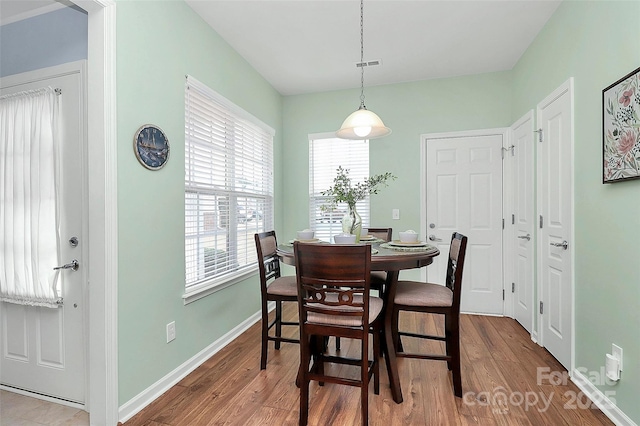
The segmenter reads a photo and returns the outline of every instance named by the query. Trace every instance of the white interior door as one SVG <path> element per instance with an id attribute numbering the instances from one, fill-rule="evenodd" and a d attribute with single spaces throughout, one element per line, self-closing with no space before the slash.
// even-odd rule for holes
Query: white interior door
<path id="1" fill-rule="evenodd" d="M 432 244 L 436 244 L 444 255 L 436 257 L 433 265 L 427 268 L 428 281 L 443 284 L 446 276 L 447 256 L 452 232 L 459 232 L 467 236 L 468 241 L 464 272 L 461 303 L 461 311 L 468 312 L 502 315 L 504 310 L 503 296 L 502 233 L 502 148 L 505 135 L 501 132 L 467 132 L 460 134 L 426 136 L 426 234 Z"/>
<path id="2" fill-rule="evenodd" d="M 534 310 L 534 293 L 533 284 L 534 262 L 535 233 L 534 180 L 533 170 L 534 164 L 534 131 L 533 112 L 532 110 L 512 125 L 513 149 L 511 159 L 514 163 L 513 178 L 513 214 L 512 221 L 515 228 L 512 244 L 512 254 L 514 272 L 512 288 L 513 292 L 514 317 L 527 331 L 532 332 Z"/>
<path id="3" fill-rule="evenodd" d="M 61 289 L 64 305 L 57 309 L 0 303 L 2 323 L 0 341 L 0 384 L 78 404 L 84 405 L 86 384 L 85 348 L 86 300 L 85 296 L 86 270 L 84 262 L 87 245 L 84 219 L 86 212 L 83 168 L 84 112 L 84 62 L 79 62 L 0 79 L 1 95 L 50 86 L 61 89 L 60 102 L 61 129 L 60 200 L 60 212 L 61 216 L 60 233 L 61 258 L 65 264 L 75 259 L 79 262 L 79 270 L 66 269 L 60 272 Z M 68 241 L 73 237 L 78 240 L 77 247 Z"/>
<path id="4" fill-rule="evenodd" d="M 539 283 L 541 310 L 539 321 L 541 333 L 540 343 L 571 372 L 573 328 L 573 191 L 573 111 L 573 81 L 569 80 L 539 104 L 537 108 L 537 120 L 541 133 L 541 140 L 538 144 L 538 159 L 537 163 L 539 228 L 538 236 L 539 276 Z"/>

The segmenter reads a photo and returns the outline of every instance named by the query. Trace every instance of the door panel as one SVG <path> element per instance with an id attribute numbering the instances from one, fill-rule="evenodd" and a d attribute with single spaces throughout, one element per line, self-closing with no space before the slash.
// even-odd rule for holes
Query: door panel
<path id="1" fill-rule="evenodd" d="M 436 257 L 433 264 L 427 268 L 428 281 L 442 284 L 445 278 L 450 239 L 453 232 L 461 232 L 469 237 L 465 262 L 461 307 L 461 311 L 503 315 L 502 236 L 502 152 L 503 134 L 477 135 L 426 138 L 426 210 L 427 236 L 432 236 L 429 242 L 438 247 L 443 255 Z"/>
<path id="2" fill-rule="evenodd" d="M 514 280 L 513 284 L 514 318 L 529 332 L 533 332 L 534 298 L 533 280 L 535 235 L 534 180 L 533 170 L 534 164 L 534 133 L 533 112 L 532 110 L 512 126 L 513 144 L 513 151 L 509 159 L 515 163 L 513 174 L 514 178 L 513 186 L 514 212 L 513 220 L 515 227 L 515 234 L 511 245 L 514 249 Z"/>
<path id="3" fill-rule="evenodd" d="M 84 112 L 84 70 L 79 62 L 21 75 L 0 79 L 3 94 L 36 89 L 48 86 L 61 89 L 62 93 L 59 98 L 61 123 L 59 207 L 60 221 L 60 259 L 65 264 L 76 258 L 81 265 L 77 272 L 70 269 L 60 271 L 59 278 L 64 305 L 56 309 L 0 303 L 0 315 L 3 325 L 0 337 L 0 384 L 80 404 L 85 402 L 86 375 L 85 356 L 85 300 L 86 266 L 83 261 L 85 249 L 88 245 L 84 235 L 85 192 L 83 168 Z M 79 242 L 77 247 L 72 246 L 68 241 L 73 235 Z M 52 268 L 60 265 L 46 265 Z"/>
<path id="4" fill-rule="evenodd" d="M 539 251 L 540 299 L 543 304 L 543 314 L 539 315 L 541 327 L 541 342 L 566 368 L 571 369 L 572 348 L 573 294 L 572 288 L 573 224 L 573 171 L 572 160 L 573 138 L 572 99 L 572 81 L 570 80 L 539 104 L 537 113 L 539 126 L 542 131 L 542 142 L 538 144 L 538 195 L 539 213 L 542 218 L 542 225 L 538 233 Z"/>

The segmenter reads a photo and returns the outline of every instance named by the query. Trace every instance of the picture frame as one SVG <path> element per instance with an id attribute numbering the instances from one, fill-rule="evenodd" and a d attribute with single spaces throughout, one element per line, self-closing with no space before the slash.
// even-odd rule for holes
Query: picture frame
<path id="1" fill-rule="evenodd" d="M 640 178 L 640 68 L 638 68 L 602 90 L 603 138 L 603 169 L 602 180 L 603 184 L 611 183 Z"/>

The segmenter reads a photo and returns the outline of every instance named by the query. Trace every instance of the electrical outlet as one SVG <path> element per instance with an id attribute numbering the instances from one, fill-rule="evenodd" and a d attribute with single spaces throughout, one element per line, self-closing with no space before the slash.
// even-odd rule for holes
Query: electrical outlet
<path id="1" fill-rule="evenodd" d="M 392 219 L 395 220 L 399 220 L 400 218 L 400 213 L 399 209 L 392 209 Z"/>
<path id="2" fill-rule="evenodd" d="M 623 352 L 622 348 L 614 344 L 612 344 L 612 356 L 618 359 L 619 363 L 619 368 L 622 372 L 623 368 Z"/>
<path id="3" fill-rule="evenodd" d="M 176 338 L 176 334 L 175 321 L 174 321 L 166 325 L 167 343 L 168 343 L 172 341 Z"/>

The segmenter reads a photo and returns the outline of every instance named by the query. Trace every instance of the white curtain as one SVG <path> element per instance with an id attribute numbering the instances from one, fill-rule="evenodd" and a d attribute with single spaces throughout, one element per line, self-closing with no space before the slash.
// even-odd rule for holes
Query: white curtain
<path id="1" fill-rule="evenodd" d="M 0 301 L 37 306 L 58 307 L 60 300 L 57 271 L 52 269 L 59 264 L 58 246 L 57 179 L 56 167 L 58 151 L 58 96 L 52 88 L 17 93 L 0 97 Z"/>

